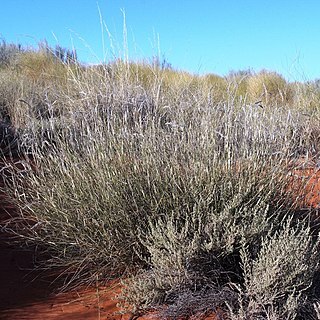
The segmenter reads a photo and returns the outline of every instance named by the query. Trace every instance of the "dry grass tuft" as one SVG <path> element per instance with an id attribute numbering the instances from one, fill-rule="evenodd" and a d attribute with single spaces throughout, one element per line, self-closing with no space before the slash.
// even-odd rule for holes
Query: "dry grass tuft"
<path id="1" fill-rule="evenodd" d="M 66 286 L 93 283 L 101 279 L 126 275 L 128 279 L 123 294 L 124 306 L 139 312 L 150 308 L 161 309 L 165 303 L 164 316 L 175 318 L 222 308 L 234 319 L 297 319 L 306 306 L 313 306 L 317 282 L 319 252 L 318 233 L 305 221 L 296 218 L 296 209 L 301 189 L 290 193 L 292 163 L 304 156 L 306 160 L 319 155 L 318 118 L 308 116 L 311 104 L 306 103 L 305 113 L 299 99 L 306 98 L 300 91 L 295 91 L 276 73 L 234 74 L 224 78 L 215 76 L 199 77 L 154 64 L 126 62 L 117 60 L 110 64 L 90 67 L 60 62 L 44 52 L 21 52 L 17 63 L 0 69 L 0 98 L 1 116 L 18 128 L 19 150 L 26 159 L 22 169 L 7 163 L 4 191 L 19 210 L 19 215 L 1 229 L 15 233 L 20 244 L 37 246 L 43 268 L 64 270 L 67 275 Z M 263 109 L 250 103 L 259 98 L 263 100 Z"/>

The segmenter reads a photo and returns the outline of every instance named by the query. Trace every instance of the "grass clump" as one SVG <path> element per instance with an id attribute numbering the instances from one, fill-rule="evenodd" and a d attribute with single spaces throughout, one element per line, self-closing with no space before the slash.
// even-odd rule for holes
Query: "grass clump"
<path id="1" fill-rule="evenodd" d="M 248 78 L 248 92 L 249 98 L 252 102 L 260 100 L 265 104 L 270 105 L 285 105 L 292 102 L 292 96 L 293 94 L 285 79 L 280 75 L 274 72 L 268 72 L 264 70 L 257 74 L 252 76 Z"/>
<path id="2" fill-rule="evenodd" d="M 314 307 L 315 278 L 318 272 L 318 234 L 307 222 L 295 217 L 300 190 L 290 191 L 292 165 L 302 156 L 318 155 L 319 145 L 316 135 L 317 119 L 302 122 L 301 110 L 286 95 L 287 85 L 283 78 L 275 74 L 238 74 L 224 78 L 211 76 L 200 77 L 158 66 L 120 61 L 93 67 L 76 66 L 47 59 L 42 53 L 33 52 L 21 57 L 21 61 L 37 61 L 32 66 L 33 73 L 26 67 L 15 73 L 20 89 L 13 90 L 13 86 L 0 86 L 5 107 L 10 115 L 22 114 L 22 106 L 28 109 L 19 126 L 19 150 L 25 157 L 23 168 L 8 163 L 4 190 L 18 209 L 19 215 L 1 227 L 15 233 L 21 243 L 38 248 L 40 262 L 44 268 L 61 270 L 69 275 L 65 285 L 76 285 L 124 275 L 123 306 L 139 312 L 152 308 L 161 310 L 163 317 L 172 318 L 222 309 L 235 319 L 298 319 L 306 306 Z M 269 94 L 263 108 L 247 104 L 260 96 L 262 89 Z M 25 79 L 33 79 L 32 86 L 27 87 Z M 55 90 L 45 86 L 50 82 L 56 84 Z"/>
<path id="3" fill-rule="evenodd" d="M 7 43 L 3 38 L 0 45 L 0 69 L 5 68 L 11 66 L 15 61 L 19 53 L 23 52 L 22 46 L 19 44 L 17 45 L 13 43 Z"/>

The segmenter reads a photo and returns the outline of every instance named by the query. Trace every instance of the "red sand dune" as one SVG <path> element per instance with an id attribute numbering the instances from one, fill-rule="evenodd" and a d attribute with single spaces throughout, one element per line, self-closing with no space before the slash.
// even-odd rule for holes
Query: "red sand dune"
<path id="1" fill-rule="evenodd" d="M 33 252 L 22 251 L 17 248 L 10 247 L 4 244 L 4 239 L 6 235 L 2 233 L 0 239 L 0 319 L 17 320 L 23 319 L 28 320 L 58 319 L 63 320 L 72 319 L 77 320 L 86 319 L 90 320 L 99 319 L 122 320 L 137 319 L 152 320 L 161 319 L 156 314 L 152 313 L 138 317 L 134 317 L 130 314 L 119 314 L 119 309 L 115 298 L 121 289 L 119 282 L 113 281 L 102 287 L 72 291 L 67 293 L 53 294 L 49 282 L 44 280 L 39 273 L 28 271 L 32 268 L 33 258 Z M 320 170 L 311 167 L 294 169 L 291 173 L 296 182 L 306 177 L 307 181 L 305 192 L 305 198 L 301 206 L 318 209 L 320 206 Z M 5 196 L 0 194 L 0 197 L 2 209 L 6 209 L 7 213 L 0 211 L 0 222 L 3 222 L 8 216 L 8 214 L 14 215 L 14 210 L 9 204 L 5 202 Z M 206 316 L 196 315 L 189 319 L 205 319 L 210 320 L 227 319 L 220 312 Z"/>

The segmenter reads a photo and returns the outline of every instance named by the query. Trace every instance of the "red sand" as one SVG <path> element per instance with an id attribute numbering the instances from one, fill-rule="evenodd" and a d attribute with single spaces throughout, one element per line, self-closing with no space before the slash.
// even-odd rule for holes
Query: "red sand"
<path id="1" fill-rule="evenodd" d="M 320 207 L 320 171 L 319 169 L 307 168 L 309 169 L 300 170 L 296 170 L 293 174 L 297 177 L 299 177 L 306 180 L 306 184 L 304 193 L 305 195 L 303 206 L 309 208 L 319 209 Z"/>
<path id="2" fill-rule="evenodd" d="M 94 320 L 98 319 L 123 320 L 139 319 L 142 320 L 161 320 L 154 312 L 134 318 L 132 314 L 121 314 L 117 304 L 116 295 L 120 293 L 121 287 L 118 281 L 109 282 L 106 286 L 97 288 L 81 289 L 66 293 L 54 294 L 50 294 L 49 283 L 40 278 L 42 277 L 34 278 L 38 275 L 34 273 L 28 274 L 28 271 L 19 268 L 28 268 L 32 266 L 32 254 L 29 252 L 23 252 L 15 251 L 9 248 L 1 248 L 0 259 L 1 259 L 0 274 L 0 319 L 15 320 L 49 320 L 53 319 L 66 320 L 79 320 L 83 319 Z M 216 315 L 202 316 L 197 316 L 190 319 L 197 320 L 203 319 L 212 320 L 223 319 L 221 312 Z"/>
<path id="3" fill-rule="evenodd" d="M 2 247 L 0 253 L 0 258 L 1 262 L 0 269 L 0 319 L 16 320 L 21 319 L 32 320 L 55 319 L 63 320 L 66 319 L 112 319 L 116 320 L 121 319 L 130 319 L 131 314 L 123 315 L 119 314 L 119 310 L 115 296 L 120 293 L 120 285 L 116 281 L 108 283 L 105 287 L 75 290 L 67 293 L 51 294 L 52 289 L 49 282 L 44 280 L 39 274 L 26 270 L 32 267 L 32 253 L 13 250 L 12 248 Z M 138 319 L 157 319 L 154 317 L 142 317 Z"/>
<path id="4" fill-rule="evenodd" d="M 109 282 L 104 287 L 79 289 L 71 292 L 56 294 L 53 293 L 54 286 L 51 286 L 49 279 L 45 280 L 39 272 L 31 271 L 33 264 L 33 252 L 29 251 L 22 251 L 17 248 L 6 246 L 3 241 L 3 236 L 0 243 L 0 319 L 15 320 L 47 320 L 54 319 L 65 320 L 69 319 L 74 320 L 79 320 L 83 319 L 92 320 L 100 319 L 121 320 L 129 320 L 133 319 L 148 320 L 160 320 L 161 318 L 154 313 L 151 313 L 134 318 L 132 314 L 121 314 L 117 304 L 116 296 L 120 293 L 121 287 L 118 281 Z M 213 320 L 224 319 L 213 314 L 209 316 L 196 316 L 191 319 L 196 320 L 202 319 Z"/>
<path id="5" fill-rule="evenodd" d="M 19 268 L 28 268 L 32 266 L 32 253 L 15 251 L 8 248 L 1 248 L 0 259 L 1 259 L 0 274 L 0 319 L 15 320 L 49 320 L 53 319 L 66 320 L 79 320 L 83 319 L 92 320 L 102 319 L 117 320 L 129 320 L 133 319 L 148 320 L 158 320 L 162 319 L 153 313 L 135 317 L 131 314 L 120 314 L 120 310 L 117 305 L 116 295 L 120 293 L 121 287 L 117 281 L 110 282 L 104 287 L 85 289 L 81 289 L 66 293 L 52 294 L 49 288 L 49 283 L 40 278 L 42 277 L 34 278 L 38 275 L 34 273 L 28 274 L 28 271 Z M 213 314 L 205 317 L 200 315 L 192 318 L 194 320 L 199 319 L 215 320 L 222 319 L 222 313 L 218 313 L 217 316 Z"/>
<path id="6" fill-rule="evenodd" d="M 96 288 L 79 290 L 66 293 L 56 294 L 52 294 L 49 283 L 45 281 L 37 273 L 28 271 L 32 266 L 33 255 L 32 252 L 24 252 L 1 244 L 5 238 L 0 233 L 0 274 L 0 319 L 15 320 L 48 320 L 52 319 L 65 320 L 69 319 L 79 320 L 84 319 L 93 320 L 97 319 L 124 320 L 134 319 L 147 320 L 152 320 L 161 319 L 154 314 L 150 314 L 138 317 L 134 317 L 130 314 L 120 315 L 117 305 L 116 295 L 120 292 L 121 288 L 118 281 L 111 282 L 102 288 Z M 302 168 L 300 169 L 294 169 L 291 173 L 296 181 L 306 178 L 307 182 L 305 190 L 305 198 L 300 207 L 320 209 L 320 170 L 312 168 Z M 203 316 L 197 315 L 189 318 L 195 320 L 205 319 L 210 320 L 226 319 L 223 314 L 218 312 L 209 316 Z M 1 222 L 9 215 L 2 211 L 0 214 Z M 4 198 L 0 194 L 0 200 L 3 207 L 9 207 L 4 202 Z M 9 213 L 14 211 L 10 208 Z"/>

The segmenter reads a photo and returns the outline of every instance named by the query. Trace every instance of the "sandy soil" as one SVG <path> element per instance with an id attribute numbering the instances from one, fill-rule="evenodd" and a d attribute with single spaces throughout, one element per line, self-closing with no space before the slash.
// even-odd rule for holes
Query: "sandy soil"
<path id="1" fill-rule="evenodd" d="M 115 320 L 131 320 L 135 319 L 146 320 L 160 320 L 161 318 L 154 313 L 151 313 L 134 318 L 132 314 L 121 314 L 117 304 L 116 295 L 120 293 L 121 287 L 118 281 L 114 281 L 98 288 L 87 288 L 75 290 L 71 292 L 56 294 L 51 293 L 54 287 L 50 287 L 50 281 L 44 279 L 41 275 L 28 270 L 32 265 L 32 261 L 33 257 L 32 252 L 19 251 L 11 248 L 2 246 L 0 249 L 0 259 L 1 263 L 0 268 L 0 319 L 15 320 L 49 320 L 53 319 L 62 320 L 79 320 L 83 319 L 92 320 L 102 319 Z M 206 316 L 198 316 L 191 318 L 194 320 L 199 319 L 214 320 L 223 319 L 221 312 L 221 316 L 213 314 Z"/>
<path id="2" fill-rule="evenodd" d="M 319 162 L 315 162 L 314 160 L 310 160 L 303 158 L 299 160 L 294 162 L 293 165 L 294 169 L 292 169 L 290 173 L 293 179 L 293 185 L 299 186 L 300 182 L 304 181 L 305 185 L 305 189 L 303 190 L 300 205 L 300 209 L 314 209 L 314 211 L 320 208 L 320 171 Z"/>
<path id="3" fill-rule="evenodd" d="M 43 273 L 33 271 L 34 253 L 11 246 L 5 245 L 5 240 L 8 241 L 8 236 L 2 233 L 0 239 L 0 319 L 13 320 L 49 320 L 53 319 L 64 320 L 70 319 L 79 320 L 83 319 L 92 320 L 102 319 L 119 320 L 131 320 L 135 319 L 146 320 L 160 320 L 161 318 L 158 314 L 152 313 L 135 317 L 131 314 L 121 314 L 116 297 L 121 291 L 120 281 L 109 282 L 103 286 L 98 287 L 78 289 L 70 292 L 55 294 L 55 285 L 52 283 L 53 277 L 44 277 Z M 191 319 L 196 320 L 202 319 L 213 320 L 224 319 L 213 314 L 208 316 L 196 316 Z"/>

